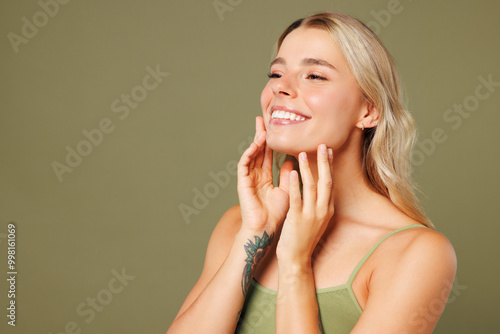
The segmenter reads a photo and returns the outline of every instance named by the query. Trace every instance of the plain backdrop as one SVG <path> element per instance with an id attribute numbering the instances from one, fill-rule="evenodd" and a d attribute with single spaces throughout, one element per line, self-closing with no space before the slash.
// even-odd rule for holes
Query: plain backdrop
<path id="1" fill-rule="evenodd" d="M 500 333 L 498 317 L 500 293 L 498 190 L 500 185 L 498 139 L 500 92 L 499 1 L 376 0 L 372 1 L 280 0 L 129 1 L 1 0 L 0 9 L 0 270 L 7 277 L 7 223 L 16 223 L 16 328 L 7 325 L 8 287 L 5 278 L 0 284 L 0 326 L 2 333 L 164 333 L 201 272 L 207 243 L 214 226 L 229 207 L 238 203 L 234 165 L 254 135 L 254 119 L 261 113 L 259 101 L 277 37 L 294 20 L 317 11 L 336 10 L 361 19 L 376 31 L 395 58 L 404 83 L 409 106 L 419 126 L 419 143 L 414 157 L 415 177 L 423 192 L 421 199 L 432 222 L 455 245 L 459 269 L 451 297 L 434 333 Z M 431 310 L 422 313 L 433 317 Z"/>

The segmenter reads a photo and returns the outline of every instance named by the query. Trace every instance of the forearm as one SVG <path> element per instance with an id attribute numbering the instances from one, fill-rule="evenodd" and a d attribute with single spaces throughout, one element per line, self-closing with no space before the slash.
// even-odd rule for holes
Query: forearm
<path id="1" fill-rule="evenodd" d="M 285 333 L 289 334 L 298 333 L 322 333 L 322 327 L 319 318 L 319 312 L 315 289 L 314 278 L 310 262 L 301 264 L 293 263 L 279 263 L 279 280 L 277 301 L 276 308 L 276 334 Z"/>
<path id="2" fill-rule="evenodd" d="M 246 231 L 240 231 L 235 237 L 232 248 L 223 264 L 208 284 L 193 303 L 172 324 L 167 333 L 171 334 L 178 333 L 234 333 L 247 289 L 254 270 L 255 266 L 248 266 L 249 261 L 258 262 L 257 259 L 248 258 L 252 254 L 245 249 L 250 246 L 255 245 L 257 236 L 261 242 L 264 232 L 257 233 Z M 265 247 L 259 253 L 259 258 L 267 251 L 268 247 Z M 272 243 L 272 237 L 267 238 L 267 244 Z M 262 243 L 259 247 L 263 247 Z"/>

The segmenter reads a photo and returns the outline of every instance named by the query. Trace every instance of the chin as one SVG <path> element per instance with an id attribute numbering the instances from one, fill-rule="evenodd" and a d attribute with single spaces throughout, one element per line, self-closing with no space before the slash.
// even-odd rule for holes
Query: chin
<path id="1" fill-rule="evenodd" d="M 267 141 L 267 143 L 268 147 L 272 149 L 275 152 L 277 152 L 297 157 L 300 152 L 307 151 L 307 150 L 302 148 L 295 145 L 291 145 L 290 143 L 275 142 L 271 140 L 272 141 Z"/>

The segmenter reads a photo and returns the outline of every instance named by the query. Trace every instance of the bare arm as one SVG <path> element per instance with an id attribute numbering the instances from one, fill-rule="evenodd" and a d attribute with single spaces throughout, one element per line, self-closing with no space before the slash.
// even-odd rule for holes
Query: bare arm
<path id="1" fill-rule="evenodd" d="M 321 323 L 319 317 L 319 310 L 315 292 L 314 278 L 310 263 L 298 264 L 287 264 L 281 263 L 279 269 L 279 286 L 277 300 L 277 313 L 276 317 L 277 327 L 277 333 L 323 333 Z"/>
<path id="2" fill-rule="evenodd" d="M 236 205 L 226 211 L 216 226 L 210 238 L 206 253 L 204 266 L 200 277 L 186 298 L 179 311 L 175 319 L 179 318 L 189 307 L 196 299 L 211 280 L 225 261 L 233 245 L 235 237 L 241 226 L 241 217 L 239 205 Z"/>
<path id="3" fill-rule="evenodd" d="M 167 333 L 234 333 L 247 290 L 254 271 L 259 262 L 267 251 L 272 242 L 279 223 L 284 219 L 288 206 L 287 180 L 282 179 L 279 187 L 274 187 L 272 177 L 272 152 L 265 144 L 266 134 L 262 117 L 256 117 L 256 135 L 254 141 L 243 154 L 238 164 L 238 194 L 241 206 L 228 211 L 221 220 L 213 234 L 208 247 L 205 265 L 202 275 L 189 295 Z M 282 166 L 283 178 L 292 167 L 290 163 Z M 234 227 L 235 218 L 239 221 L 239 228 Z"/>
<path id="4" fill-rule="evenodd" d="M 296 333 L 323 333 L 322 326 L 319 317 L 319 310 L 316 297 L 314 279 L 311 263 L 312 254 L 321 236 L 324 232 L 334 212 L 332 168 L 333 157 L 331 150 L 327 154 L 327 147 L 323 144 L 318 147 L 317 157 L 318 161 L 318 182 L 313 179 L 305 151 L 299 155 L 299 164 L 303 182 L 303 200 L 301 197 L 297 175 L 293 172 L 290 176 L 290 208 L 286 219 L 284 223 L 277 250 L 279 277 L 278 292 L 276 310 L 276 332 L 289 334 Z"/>
<path id="5" fill-rule="evenodd" d="M 257 263 L 260 258 L 250 258 L 245 249 L 250 240 L 255 240 L 256 236 L 260 237 L 265 234 L 240 229 L 235 235 L 232 242 L 229 246 L 230 250 L 220 266 L 218 267 L 223 255 L 220 249 L 228 248 L 226 244 L 231 237 L 224 235 L 223 227 L 233 224 L 229 221 L 235 217 L 236 206 L 225 215 L 214 232 L 209 244 L 205 266 L 201 277 L 189 295 L 167 333 L 234 333 L 238 319 L 239 311 L 242 307 L 244 299 L 244 294 L 249 287 L 243 283 L 250 280 L 254 267 L 247 270 L 246 263 L 250 261 Z M 272 238 L 268 238 L 263 242 L 259 244 L 262 254 L 266 252 L 268 247 L 272 241 Z M 234 226 L 229 228 L 234 229 Z"/>

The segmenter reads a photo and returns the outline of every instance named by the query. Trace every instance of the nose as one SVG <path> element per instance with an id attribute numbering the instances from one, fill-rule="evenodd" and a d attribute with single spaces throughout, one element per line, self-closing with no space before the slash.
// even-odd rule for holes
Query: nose
<path id="1" fill-rule="evenodd" d="M 292 78 L 291 78 L 285 74 L 280 77 L 281 78 L 276 78 L 273 83 L 272 88 L 273 93 L 276 95 L 295 97 L 296 95 L 296 90 L 295 85 L 293 82 Z"/>

